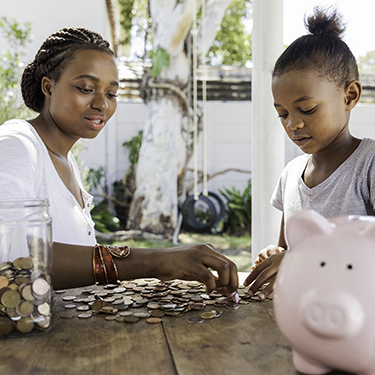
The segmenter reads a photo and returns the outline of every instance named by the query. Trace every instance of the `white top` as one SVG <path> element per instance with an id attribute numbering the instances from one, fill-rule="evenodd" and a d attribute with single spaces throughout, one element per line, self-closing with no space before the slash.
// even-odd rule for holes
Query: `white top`
<path id="1" fill-rule="evenodd" d="M 93 197 L 84 190 L 78 166 L 72 153 L 68 153 L 68 159 L 81 190 L 84 203 L 83 210 L 75 198 L 62 181 L 55 168 L 44 143 L 32 125 L 24 120 L 15 119 L 8 121 L 0 126 L 0 199 L 37 198 L 47 198 L 49 202 L 49 214 L 52 219 L 52 237 L 54 242 L 88 246 L 96 243 L 94 227 L 94 223 L 91 218 L 90 211 Z"/>
<path id="2" fill-rule="evenodd" d="M 327 218 L 350 215 L 375 215 L 375 140 L 368 138 L 364 138 L 354 152 L 325 180 L 317 186 L 310 188 L 306 185 L 302 177 L 308 161 L 311 155 L 303 155 L 297 157 L 287 164 L 281 175 L 278 183 L 271 199 L 271 204 L 278 209 L 284 212 L 284 219 L 286 224 L 293 213 L 302 209 L 313 209 L 322 215 Z"/>

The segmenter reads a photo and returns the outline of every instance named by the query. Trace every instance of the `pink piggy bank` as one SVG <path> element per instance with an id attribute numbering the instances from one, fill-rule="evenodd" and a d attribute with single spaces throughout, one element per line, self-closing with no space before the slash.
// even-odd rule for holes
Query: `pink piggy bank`
<path id="1" fill-rule="evenodd" d="M 292 347 L 294 364 L 297 370 L 306 374 L 324 374 L 335 369 L 363 375 L 375 375 L 375 217 L 365 216 L 347 216 L 328 220 L 313 210 L 305 210 L 297 213 L 288 222 L 286 228 L 286 236 L 289 246 L 280 267 L 276 280 L 274 291 L 274 310 L 277 323 L 281 331 Z"/>

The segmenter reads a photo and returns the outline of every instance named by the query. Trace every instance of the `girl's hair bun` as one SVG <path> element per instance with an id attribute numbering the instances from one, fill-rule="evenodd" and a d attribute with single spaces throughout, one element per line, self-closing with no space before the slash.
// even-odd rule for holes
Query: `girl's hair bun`
<path id="1" fill-rule="evenodd" d="M 305 26 L 308 31 L 313 35 L 319 36 L 320 35 L 327 35 L 339 38 L 341 38 L 345 30 L 345 26 L 346 26 L 343 22 L 341 14 L 335 9 L 329 8 L 323 9 L 315 6 L 313 15 L 305 18 Z"/>
<path id="2" fill-rule="evenodd" d="M 312 70 L 322 77 L 337 84 L 338 87 L 347 86 L 351 81 L 359 79 L 358 69 L 355 57 L 341 37 L 345 30 L 345 24 L 343 23 L 341 14 L 333 7 L 323 8 L 315 7 L 312 15 L 305 18 L 305 25 L 310 33 L 297 38 L 281 55 L 276 62 L 273 70 L 272 77 L 278 77 L 285 73 L 295 70 Z"/>

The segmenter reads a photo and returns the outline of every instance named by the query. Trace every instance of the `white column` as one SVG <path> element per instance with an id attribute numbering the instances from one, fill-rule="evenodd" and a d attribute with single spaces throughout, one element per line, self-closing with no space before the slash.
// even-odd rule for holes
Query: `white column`
<path id="1" fill-rule="evenodd" d="M 252 106 L 253 110 L 252 127 L 252 256 L 253 262 L 259 251 L 270 243 L 277 244 L 281 214 L 270 205 L 270 199 L 279 176 L 284 166 L 285 160 L 284 132 L 280 123 L 273 105 L 273 99 L 271 91 L 271 73 L 276 60 L 283 50 L 283 0 L 253 0 L 253 29 L 252 52 L 253 59 L 252 80 Z"/>

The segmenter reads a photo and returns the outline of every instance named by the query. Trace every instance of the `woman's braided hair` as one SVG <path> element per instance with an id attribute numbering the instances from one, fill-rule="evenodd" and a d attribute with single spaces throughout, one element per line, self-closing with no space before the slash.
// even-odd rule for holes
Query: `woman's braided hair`
<path id="1" fill-rule="evenodd" d="M 44 94 L 41 89 L 42 78 L 45 76 L 58 82 L 61 74 L 78 51 L 82 50 L 91 49 L 101 51 L 113 55 L 108 42 L 102 38 L 100 34 L 83 28 L 63 28 L 47 38 L 40 48 L 35 56 L 34 61 L 27 65 L 23 73 L 21 83 L 21 88 L 23 99 L 27 107 L 39 113 L 42 111 L 44 104 Z"/>
<path id="2" fill-rule="evenodd" d="M 278 77 L 285 73 L 295 70 L 312 70 L 317 73 L 322 77 L 336 83 L 338 87 L 347 86 L 351 81 L 359 79 L 358 67 L 354 56 L 348 46 L 341 38 L 342 35 L 345 30 L 345 26 L 342 21 L 342 16 L 334 9 L 327 8 L 327 9 L 315 7 L 313 15 L 307 18 L 305 25 L 310 33 L 297 39 L 284 51 L 275 64 L 272 77 Z"/>

